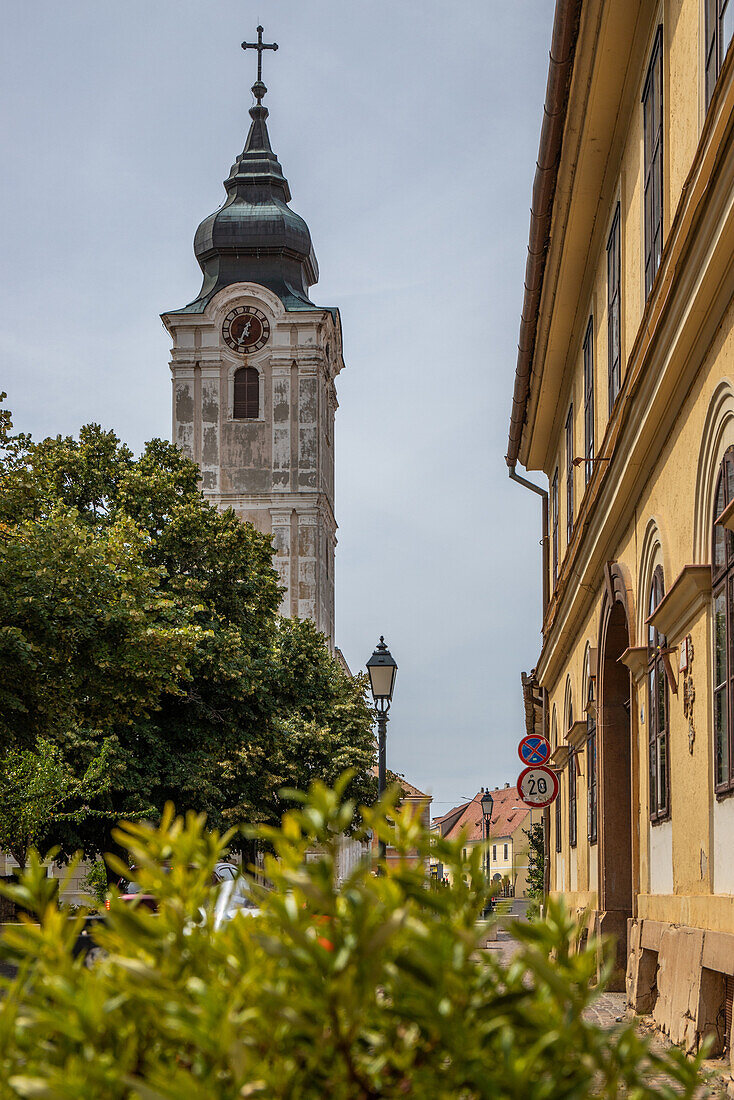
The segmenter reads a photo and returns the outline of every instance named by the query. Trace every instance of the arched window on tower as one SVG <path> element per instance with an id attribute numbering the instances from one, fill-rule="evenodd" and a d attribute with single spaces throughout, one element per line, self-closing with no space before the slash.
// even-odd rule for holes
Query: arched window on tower
<path id="1" fill-rule="evenodd" d="M 648 696 L 649 776 L 649 802 L 650 820 L 655 821 L 669 817 L 669 721 L 668 686 L 662 652 L 666 647 L 666 640 L 651 623 L 648 629 L 648 645 L 649 655 L 648 674 L 649 692 Z M 654 570 L 650 590 L 648 612 L 651 616 L 664 597 L 664 580 L 662 567 L 658 565 Z"/>
<path id="2" fill-rule="evenodd" d="M 235 372 L 234 383 L 233 419 L 257 419 L 259 415 L 259 372 L 253 367 L 242 367 Z"/>
<path id="3" fill-rule="evenodd" d="M 732 709 L 734 701 L 734 663 L 732 652 L 734 641 L 734 534 L 715 522 L 734 497 L 734 448 L 729 448 L 723 458 L 715 494 L 712 541 L 712 572 L 714 628 L 714 778 L 716 792 L 723 792 L 734 788 L 734 754 L 732 750 Z"/>

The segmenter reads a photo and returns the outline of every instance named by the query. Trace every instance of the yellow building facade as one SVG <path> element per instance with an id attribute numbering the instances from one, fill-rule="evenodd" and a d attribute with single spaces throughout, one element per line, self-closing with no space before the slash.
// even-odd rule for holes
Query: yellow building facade
<path id="1" fill-rule="evenodd" d="M 507 460 L 513 478 L 518 465 L 545 474 L 543 642 L 536 667 L 524 684 L 528 728 L 545 728 L 551 740 L 561 795 L 546 814 L 548 849 L 547 887 L 617 939 L 616 983 L 636 1011 L 652 1012 L 661 1028 L 691 1049 L 709 1032 L 719 1051 L 730 1051 L 734 969 L 734 536 L 729 528 L 734 489 L 734 55 L 728 48 L 734 25 L 734 6 L 718 1 L 558 0 L 533 208 L 518 359 Z"/>

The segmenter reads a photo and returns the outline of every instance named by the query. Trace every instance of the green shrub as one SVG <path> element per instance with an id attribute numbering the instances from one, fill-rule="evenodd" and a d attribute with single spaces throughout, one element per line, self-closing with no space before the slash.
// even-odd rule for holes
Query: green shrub
<path id="1" fill-rule="evenodd" d="M 286 814 L 281 829 L 261 828 L 257 834 L 273 851 L 264 868 L 273 890 L 260 890 L 261 915 L 237 918 L 214 932 L 209 872 L 230 838 L 207 831 L 202 817 L 175 818 L 169 807 L 159 828 L 126 823 L 115 838 L 129 853 L 142 888 L 160 898 L 159 914 L 113 901 L 107 925 L 97 938 L 108 954 L 90 969 L 71 954 L 83 917 L 71 918 L 59 905 L 39 859 L 35 855 L 13 896 L 40 921 L 8 929 L 0 942 L 2 955 L 20 967 L 16 979 L 7 982 L 0 1006 L 0 1096 L 87 1100 L 233 1100 L 245 1097 L 346 1100 L 414 1097 L 420 1100 L 548 1100 L 625 1095 L 639 1100 L 673 1095 L 643 1080 L 651 1069 L 668 1075 L 686 1097 L 694 1096 L 698 1066 L 677 1051 L 655 1056 L 630 1023 L 605 1032 L 586 1021 L 583 1011 L 599 993 L 589 988 L 597 967 L 597 945 L 581 946 L 580 931 L 558 904 L 550 904 L 547 920 L 514 927 L 521 949 L 509 965 L 477 949 L 476 921 L 484 906 L 486 888 L 478 849 L 463 860 L 460 845 L 429 837 L 407 813 L 397 812 L 389 824 L 390 800 L 363 814 L 363 828 L 375 830 L 403 856 L 392 874 L 376 877 L 369 862 L 356 867 L 339 887 L 335 875 L 337 841 L 351 822 L 353 807 L 340 803 L 341 794 L 316 785 L 299 810 Z M 454 887 L 432 890 L 408 853 L 416 850 L 426 860 L 431 850 L 453 871 Z M 321 853 L 307 863 L 305 851 Z"/>
<path id="2" fill-rule="evenodd" d="M 81 881 L 82 888 L 89 897 L 95 899 L 99 906 L 103 906 L 107 893 L 108 885 L 106 868 L 103 860 L 96 860 L 91 863 L 88 871 Z"/>

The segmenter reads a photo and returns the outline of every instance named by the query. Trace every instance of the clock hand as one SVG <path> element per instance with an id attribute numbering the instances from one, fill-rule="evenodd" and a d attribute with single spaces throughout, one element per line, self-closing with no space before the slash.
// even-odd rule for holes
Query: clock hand
<path id="1" fill-rule="evenodd" d="M 243 326 L 240 338 L 240 343 L 242 338 L 243 337 L 247 337 L 250 335 L 251 321 L 252 320 L 248 320 L 244 326 Z"/>

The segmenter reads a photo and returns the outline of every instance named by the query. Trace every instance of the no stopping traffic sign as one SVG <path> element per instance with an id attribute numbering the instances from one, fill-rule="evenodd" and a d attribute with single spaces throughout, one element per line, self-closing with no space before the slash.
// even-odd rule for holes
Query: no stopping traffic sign
<path id="1" fill-rule="evenodd" d="M 527 805 L 538 808 L 546 806 L 553 802 L 558 795 L 559 785 L 555 774 L 551 769 L 544 766 L 532 766 L 523 770 L 517 780 L 517 787 L 520 798 Z"/>
<path id="2" fill-rule="evenodd" d="M 549 741 L 543 736 L 534 734 L 523 737 L 518 746 L 518 753 L 523 763 L 527 766 L 537 766 L 545 764 L 551 754 L 551 747 Z"/>

